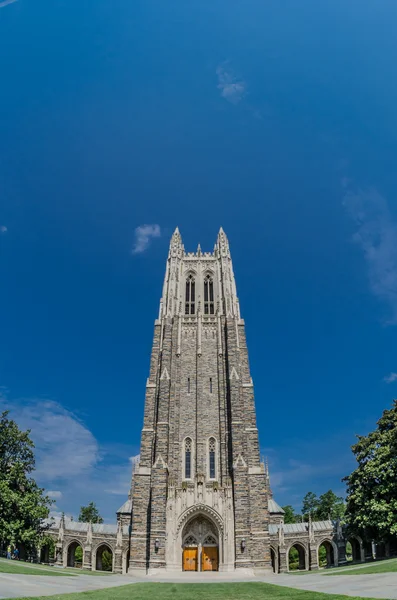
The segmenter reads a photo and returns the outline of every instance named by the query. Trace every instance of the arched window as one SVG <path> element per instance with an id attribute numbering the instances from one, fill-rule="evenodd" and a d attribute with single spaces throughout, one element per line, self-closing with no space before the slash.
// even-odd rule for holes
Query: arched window
<path id="1" fill-rule="evenodd" d="M 186 281 L 185 305 L 185 314 L 187 315 L 191 314 L 195 314 L 195 281 L 193 276 L 189 275 Z"/>
<path id="2" fill-rule="evenodd" d="M 216 442 L 214 438 L 210 438 L 209 441 L 209 473 L 210 479 L 215 479 L 216 477 Z"/>
<path id="3" fill-rule="evenodd" d="M 211 276 L 207 275 L 204 281 L 204 314 L 214 314 L 214 297 L 213 282 Z"/>
<path id="4" fill-rule="evenodd" d="M 186 438 L 185 443 L 185 479 L 190 479 L 191 477 L 192 455 L 192 442 L 191 438 Z"/>

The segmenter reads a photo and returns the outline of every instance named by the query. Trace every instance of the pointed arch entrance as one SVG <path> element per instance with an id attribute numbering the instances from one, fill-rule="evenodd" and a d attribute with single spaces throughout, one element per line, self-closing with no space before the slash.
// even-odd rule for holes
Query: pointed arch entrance
<path id="1" fill-rule="evenodd" d="M 187 522 L 182 531 L 182 571 L 219 571 L 219 535 L 216 527 L 212 521 L 205 516 L 200 514 L 194 517 Z"/>

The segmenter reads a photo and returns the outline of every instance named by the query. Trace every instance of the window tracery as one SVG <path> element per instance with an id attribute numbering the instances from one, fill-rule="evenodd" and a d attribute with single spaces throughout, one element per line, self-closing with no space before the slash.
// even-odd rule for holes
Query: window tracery
<path id="1" fill-rule="evenodd" d="M 210 479 L 215 479 L 216 477 L 216 443 L 215 438 L 211 437 L 209 441 L 209 473 Z"/>
<path id="2" fill-rule="evenodd" d="M 214 294 L 213 281 L 210 275 L 206 275 L 204 282 L 204 314 L 208 315 L 209 314 L 214 315 Z"/>
<path id="3" fill-rule="evenodd" d="M 191 438 L 186 438 L 185 443 L 185 479 L 190 479 L 191 477 L 192 455 L 192 442 Z"/>
<path id="4" fill-rule="evenodd" d="M 193 275 L 189 275 L 186 280 L 185 301 L 185 314 L 187 315 L 191 314 L 191 315 L 195 314 L 195 280 Z"/>

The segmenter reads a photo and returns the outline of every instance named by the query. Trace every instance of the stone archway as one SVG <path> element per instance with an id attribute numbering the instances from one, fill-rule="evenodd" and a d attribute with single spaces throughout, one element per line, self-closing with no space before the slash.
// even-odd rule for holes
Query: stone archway
<path id="1" fill-rule="evenodd" d="M 317 553 L 318 551 L 318 565 L 321 569 L 321 567 L 328 568 L 333 566 L 337 566 L 338 562 L 337 551 L 337 547 L 331 540 L 325 539 L 319 543 Z"/>
<path id="2" fill-rule="evenodd" d="M 74 539 L 67 548 L 67 557 L 66 566 L 71 567 L 82 568 L 83 558 L 83 547 L 81 543 Z"/>
<path id="3" fill-rule="evenodd" d="M 288 571 L 303 570 L 308 570 L 308 560 L 307 551 L 305 547 L 299 542 L 294 542 L 289 548 L 287 555 L 288 567 Z"/>
<path id="4" fill-rule="evenodd" d="M 352 536 L 347 539 L 346 544 L 346 556 L 349 561 L 349 559 L 353 562 L 364 562 L 365 559 L 364 554 L 364 549 L 362 539 L 357 536 Z M 350 544 L 351 552 L 349 555 L 347 551 L 348 549 L 348 544 Z"/>
<path id="5" fill-rule="evenodd" d="M 279 554 L 278 549 L 273 547 L 274 546 L 270 546 L 271 565 L 272 565 L 273 572 L 277 574 L 279 573 Z"/>
<path id="6" fill-rule="evenodd" d="M 95 555 L 95 571 L 102 571 L 113 572 L 113 552 L 111 547 L 106 543 L 102 543 L 97 547 Z"/>
<path id="7" fill-rule="evenodd" d="M 218 571 L 220 562 L 219 543 L 219 533 L 214 523 L 206 515 L 198 514 L 190 519 L 185 525 L 182 531 L 182 571 Z"/>

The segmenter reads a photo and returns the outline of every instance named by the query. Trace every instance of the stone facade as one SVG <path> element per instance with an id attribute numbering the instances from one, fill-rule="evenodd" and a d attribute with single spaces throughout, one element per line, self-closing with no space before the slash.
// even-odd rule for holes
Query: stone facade
<path id="1" fill-rule="evenodd" d="M 118 512 L 116 527 L 102 526 L 61 521 L 50 530 L 57 538 L 57 563 L 68 565 L 71 544 L 80 543 L 84 550 L 84 566 L 97 569 L 96 549 L 106 544 L 112 551 L 114 572 L 155 573 L 160 571 L 203 570 L 239 571 L 252 573 L 288 570 L 288 551 L 293 544 L 298 549 L 300 568 L 318 568 L 318 546 L 324 542 L 329 545 L 330 562 L 338 563 L 345 553 L 339 551 L 337 534 L 331 521 L 285 525 L 283 511 L 272 498 L 267 467 L 261 462 L 256 417 L 253 382 L 250 373 L 244 321 L 241 317 L 228 241 L 221 228 L 213 253 L 202 252 L 199 245 L 196 253 L 186 253 L 177 228 L 171 239 L 159 315 L 154 326 L 154 335 L 146 395 L 139 464 L 135 468 L 130 496 Z"/>

